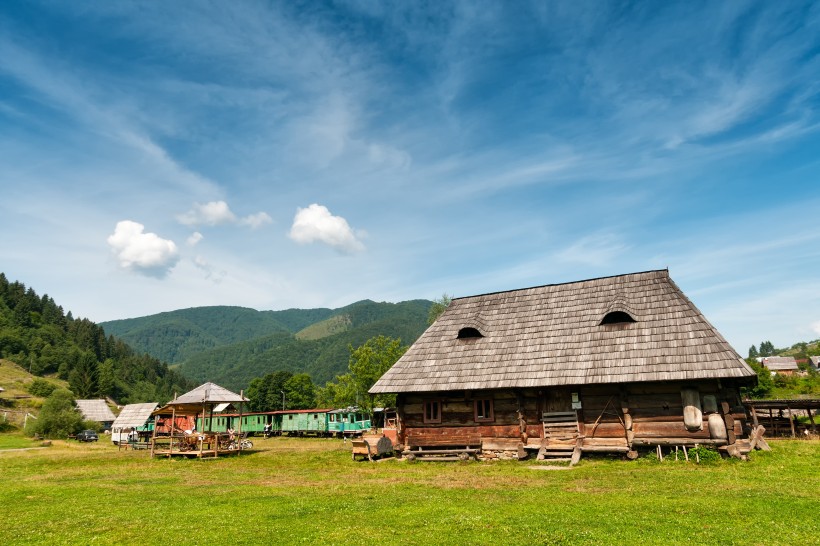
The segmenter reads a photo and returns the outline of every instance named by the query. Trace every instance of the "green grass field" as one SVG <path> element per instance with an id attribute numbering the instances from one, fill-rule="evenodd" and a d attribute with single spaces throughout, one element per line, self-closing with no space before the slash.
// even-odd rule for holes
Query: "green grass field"
<path id="1" fill-rule="evenodd" d="M 352 462 L 349 447 L 336 440 L 272 438 L 255 440 L 259 451 L 217 460 L 150 459 L 146 452 L 121 451 L 103 442 L 91 445 L 57 441 L 48 449 L 0 452 L 1 544 L 567 544 L 820 544 L 820 444 L 816 441 L 772 441 L 772 453 L 755 452 L 749 462 L 723 461 L 708 466 L 674 461 L 586 459 L 572 470 L 544 470 L 532 462 L 458 463 Z"/>

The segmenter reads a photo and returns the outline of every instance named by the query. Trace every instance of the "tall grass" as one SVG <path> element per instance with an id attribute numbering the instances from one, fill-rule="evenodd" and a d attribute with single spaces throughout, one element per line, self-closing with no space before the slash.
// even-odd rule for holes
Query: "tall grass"
<path id="1" fill-rule="evenodd" d="M 748 462 L 723 461 L 713 465 L 636 460 L 585 459 L 572 470 L 550 471 L 530 462 L 460 463 L 352 462 L 348 446 L 337 440 L 275 439 L 257 441 L 258 452 L 219 460 L 150 459 L 146 452 L 120 451 L 104 443 L 90 445 L 61 442 L 46 450 L 0 453 L 0 493 L 5 511 L 0 533 L 1 544 L 123 544 L 363 544 L 659 544 L 682 543 L 721 544 L 817 544 L 820 530 L 816 515 L 820 493 L 820 444 L 803 441 L 773 441 L 772 453 L 756 452 Z"/>

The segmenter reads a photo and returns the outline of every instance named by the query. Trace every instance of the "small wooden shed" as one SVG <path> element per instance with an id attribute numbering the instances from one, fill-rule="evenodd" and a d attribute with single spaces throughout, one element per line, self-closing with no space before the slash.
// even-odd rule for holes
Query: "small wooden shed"
<path id="1" fill-rule="evenodd" d="M 129 434 L 141 427 L 145 426 L 151 415 L 159 404 L 152 402 L 150 403 L 141 403 L 129 404 L 123 407 L 113 423 L 111 429 L 112 442 L 117 445 L 128 442 Z"/>
<path id="2" fill-rule="evenodd" d="M 738 456 L 749 449 L 752 431 L 740 395 L 740 386 L 754 384 L 757 376 L 663 270 L 659 270 L 452 299 L 452 303 L 380 380 L 371 388 L 370 393 L 397 393 L 398 441 L 407 455 L 478 456 L 484 458 L 521 458 L 530 454 L 542 458 L 568 458 L 576 461 L 585 452 L 622 452 L 634 457 L 641 446 L 675 446 L 714 445 Z"/>

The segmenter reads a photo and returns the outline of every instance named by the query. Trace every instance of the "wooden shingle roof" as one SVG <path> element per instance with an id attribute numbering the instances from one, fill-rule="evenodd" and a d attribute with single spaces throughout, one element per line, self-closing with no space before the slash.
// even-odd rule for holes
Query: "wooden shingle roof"
<path id="1" fill-rule="evenodd" d="M 113 423 L 111 428 L 118 429 L 123 429 L 143 426 L 157 407 L 157 403 L 137 403 L 125 405 Z"/>
<path id="2" fill-rule="evenodd" d="M 773 357 L 764 357 L 761 362 L 768 369 L 774 371 L 796 371 L 799 369 L 796 361 L 794 357 L 771 356 Z"/>
<path id="3" fill-rule="evenodd" d="M 249 402 L 247 398 L 211 382 L 206 382 L 198 387 L 172 400 L 168 405 L 181 404 L 222 403 L 230 403 Z"/>
<path id="4" fill-rule="evenodd" d="M 78 399 L 75 402 L 82 415 L 86 420 L 99 422 L 103 423 L 108 422 L 113 422 L 116 418 L 104 399 Z"/>
<path id="5" fill-rule="evenodd" d="M 755 373 L 679 289 L 666 270 L 660 270 L 453 299 L 450 305 L 434 324 L 430 326 L 389 371 L 370 389 L 370 393 L 425 392 L 634 382 L 731 378 L 754 380 Z M 601 325 L 603 318 L 610 312 L 628 313 L 636 322 Z M 483 337 L 458 339 L 458 331 L 466 327 L 477 328 Z"/>

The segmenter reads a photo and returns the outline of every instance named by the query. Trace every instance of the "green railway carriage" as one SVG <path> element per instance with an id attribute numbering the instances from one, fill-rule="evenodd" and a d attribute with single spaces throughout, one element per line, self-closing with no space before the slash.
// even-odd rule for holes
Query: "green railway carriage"
<path id="1" fill-rule="evenodd" d="M 281 422 L 281 433 L 291 435 L 314 435 L 323 436 L 329 434 L 328 425 L 329 420 L 328 415 L 331 409 L 309 409 L 305 410 L 287 410 L 275 413 L 280 414 Z"/>
<path id="2" fill-rule="evenodd" d="M 341 409 L 330 411 L 328 415 L 328 429 L 330 433 L 340 437 L 345 436 L 357 436 L 362 434 L 371 428 L 371 420 L 365 415 L 359 412 L 358 408 L 352 407 L 351 408 Z"/>
<path id="3" fill-rule="evenodd" d="M 261 435 L 264 433 L 266 424 L 271 424 L 270 433 L 276 435 L 281 434 L 281 417 L 278 412 L 255 412 L 240 415 L 235 413 L 227 414 L 216 414 L 212 417 L 207 415 L 203 422 L 202 417 L 197 418 L 197 429 L 203 431 L 226 432 L 229 428 L 237 431 L 246 432 L 251 435 Z M 240 426 L 240 416 L 241 418 L 241 429 Z"/>
<path id="4" fill-rule="evenodd" d="M 360 435 L 371 427 L 371 420 L 356 407 L 336 410 L 324 409 L 289 410 L 265 412 L 237 413 L 222 413 L 196 418 L 196 429 L 202 431 L 225 432 L 229 429 L 253 435 L 264 435 L 266 425 L 270 425 L 270 434 L 275 435 L 287 434 L 293 436 L 299 435 L 336 436 L 340 437 Z"/>

